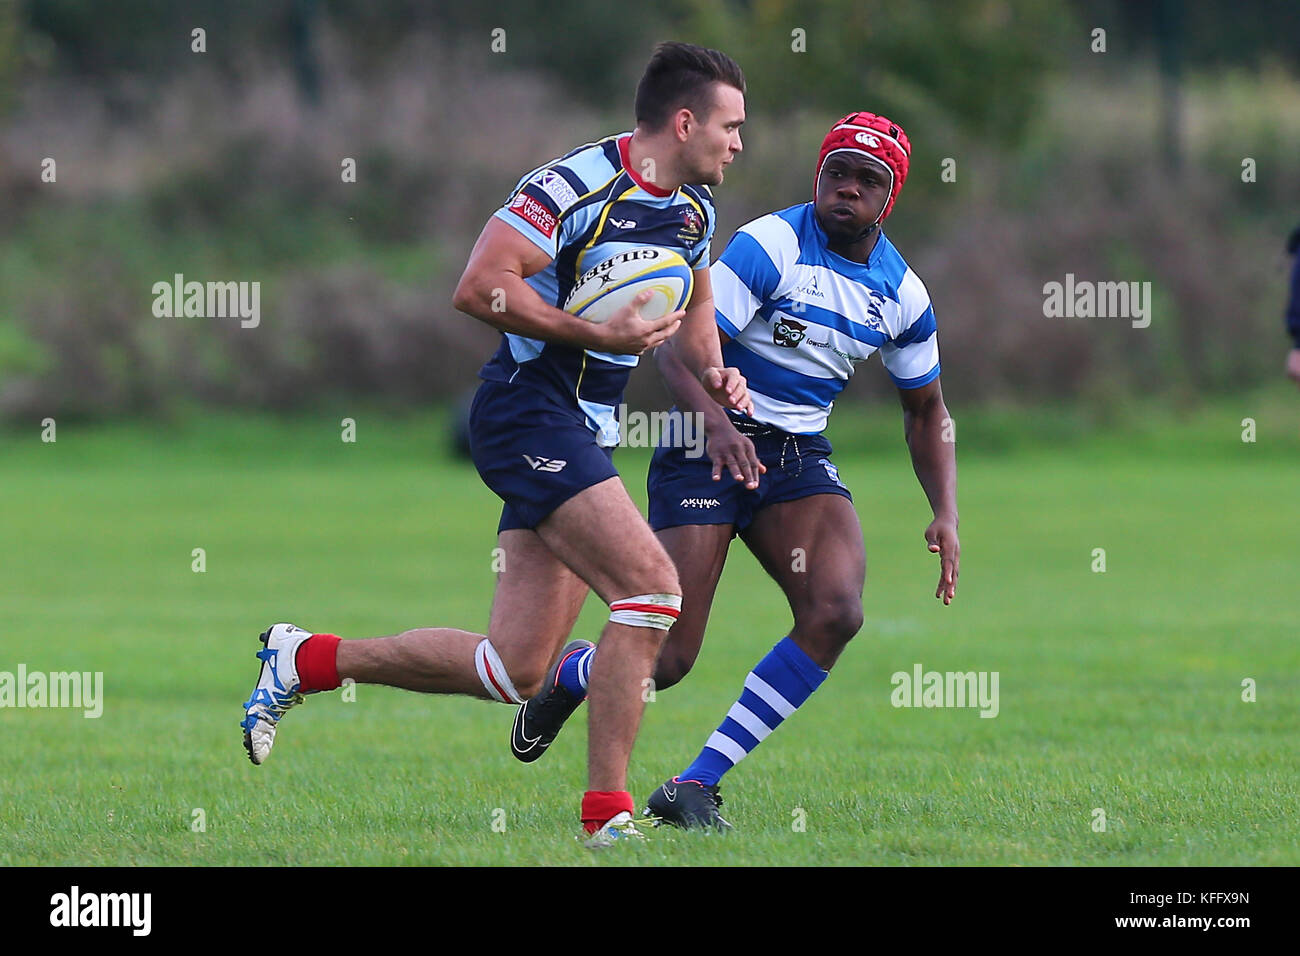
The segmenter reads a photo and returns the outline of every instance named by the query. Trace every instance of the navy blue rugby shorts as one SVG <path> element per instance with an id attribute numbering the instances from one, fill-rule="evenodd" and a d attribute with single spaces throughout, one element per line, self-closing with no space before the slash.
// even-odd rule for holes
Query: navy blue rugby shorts
<path id="1" fill-rule="evenodd" d="M 470 409 L 470 439 L 472 459 L 485 484 L 505 502 L 498 530 L 532 529 L 563 503 L 585 489 L 618 474 L 612 462 L 613 448 L 600 447 L 582 412 L 531 386 L 484 380 L 477 391 Z"/>
<path id="2" fill-rule="evenodd" d="M 837 494 L 853 500 L 831 460 L 832 445 L 822 434 L 798 435 L 730 413 L 733 423 L 754 442 L 756 452 L 767 469 L 756 490 L 748 490 L 725 469 L 719 481 L 712 481 L 712 464 L 707 454 L 694 458 L 687 457 L 685 448 L 662 444 L 654 452 L 647 479 L 650 527 L 655 531 L 674 526 L 704 524 L 732 524 L 736 533 L 744 532 L 762 507 L 825 493 Z"/>

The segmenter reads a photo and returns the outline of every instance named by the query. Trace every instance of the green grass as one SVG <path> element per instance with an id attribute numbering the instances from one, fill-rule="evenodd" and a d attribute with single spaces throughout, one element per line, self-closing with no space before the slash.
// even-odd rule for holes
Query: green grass
<path id="1" fill-rule="evenodd" d="M 848 410 L 834 432 L 840 471 L 857 495 L 868 549 L 866 624 L 822 691 L 723 782 L 732 838 L 656 832 L 646 844 L 595 855 L 579 849 L 573 817 L 584 781 L 585 727 L 576 719 L 540 764 L 520 766 L 507 754 L 508 708 L 363 686 L 349 703 L 336 694 L 315 696 L 286 720 L 272 760 L 256 769 L 244 757 L 237 720 L 255 673 L 256 632 L 281 618 L 356 638 L 432 623 L 480 629 L 487 623 L 497 502 L 468 467 L 442 457 L 441 417 L 348 412 L 286 421 L 214 416 L 97 427 L 61 423 L 56 444 L 41 444 L 37 428 L 0 435 L 0 669 L 103 671 L 106 703 L 98 721 L 69 710 L 0 709 L 0 864 L 726 864 L 991 864 L 1248 865 L 1300 863 L 1295 734 L 1300 672 L 1294 600 L 1300 417 L 1290 392 L 1219 402 L 1187 418 L 1149 414 L 1101 432 L 1063 412 L 967 411 L 959 421 L 963 563 L 957 602 L 946 609 L 932 598 L 937 570 L 920 537 L 929 517 L 890 409 Z M 790 624 L 781 595 L 738 545 L 720 587 L 707 643 L 694 674 L 649 705 L 633 761 L 631 785 L 638 798 L 685 765 L 733 700 L 745 673 Z M 1001 713 L 892 708 L 890 675 L 920 662 L 926 669 L 999 671 Z M 619 463 L 641 500 L 646 456 L 629 450 Z M 595 637 L 605 614 L 589 601 L 576 633 Z M 342 414 L 358 418 L 357 444 L 338 441 Z M 1260 440 L 1242 444 L 1239 420 L 1256 416 Z M 191 571 L 192 548 L 205 548 L 207 572 Z M 1241 681 L 1258 681 L 1258 701 L 1242 702 Z M 1107 572 L 1092 573 L 1093 548 L 1105 548 Z M 1093 808 L 1105 810 L 1107 832 L 1092 831 Z M 206 831 L 191 831 L 194 809 L 205 811 Z M 495 809 L 504 810 L 505 832 L 492 829 Z"/>

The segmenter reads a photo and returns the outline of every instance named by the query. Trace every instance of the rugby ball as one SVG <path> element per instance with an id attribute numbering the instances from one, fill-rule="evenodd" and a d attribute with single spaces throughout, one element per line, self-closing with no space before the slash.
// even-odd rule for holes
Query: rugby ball
<path id="1" fill-rule="evenodd" d="M 683 257 L 671 250 L 657 247 L 640 247 L 619 252 L 582 274 L 564 302 L 564 310 L 595 323 L 604 323 L 642 292 L 650 289 L 652 296 L 639 311 L 643 319 L 655 320 L 684 307 L 690 298 L 693 287 L 693 273 Z"/>

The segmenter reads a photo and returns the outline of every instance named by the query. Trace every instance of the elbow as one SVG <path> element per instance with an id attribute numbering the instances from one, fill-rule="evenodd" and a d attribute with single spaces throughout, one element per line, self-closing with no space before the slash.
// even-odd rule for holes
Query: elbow
<path id="1" fill-rule="evenodd" d="M 910 418 L 921 427 L 929 429 L 937 429 L 941 427 L 943 422 L 949 415 L 941 394 L 937 390 L 929 396 L 918 406 L 907 410 L 910 414 Z"/>
<path id="2" fill-rule="evenodd" d="M 915 407 L 905 406 L 902 414 L 904 437 L 910 446 L 913 439 L 928 432 L 939 432 L 944 426 L 948 413 L 942 400 L 937 396 L 933 396 L 923 404 Z"/>
<path id="3" fill-rule="evenodd" d="M 477 315 L 476 307 L 478 298 L 474 277 L 468 271 L 461 276 L 452 296 L 452 303 L 454 308 L 466 314 L 473 316 Z"/>

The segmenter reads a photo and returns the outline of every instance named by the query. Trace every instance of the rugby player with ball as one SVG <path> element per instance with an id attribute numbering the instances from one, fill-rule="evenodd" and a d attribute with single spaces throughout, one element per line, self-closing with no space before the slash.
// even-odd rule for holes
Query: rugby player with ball
<path id="1" fill-rule="evenodd" d="M 724 359 L 745 375 L 754 409 L 743 414 L 715 407 L 694 379 L 676 340 L 657 350 L 656 361 L 681 410 L 704 415 L 709 460 L 688 458 L 671 436 L 657 449 L 648 475 L 650 524 L 676 564 L 684 588 L 683 606 L 656 665 L 655 687 L 668 688 L 686 676 L 699 654 L 716 586 L 733 537 L 738 535 L 784 592 L 794 624 L 744 679 L 742 692 L 694 760 L 650 795 L 645 815 L 682 827 L 730 829 L 720 811 L 719 780 L 809 699 L 861 626 L 865 557 L 861 528 L 849 492 L 831 459 L 831 443 L 822 435 L 836 398 L 858 365 L 877 351 L 901 398 L 904 432 L 915 472 L 934 513 L 923 539 L 941 563 L 936 595 L 947 606 L 955 597 L 959 560 L 956 467 L 951 422 L 942 396 L 935 316 L 925 286 L 881 230 L 908 175 L 911 143 L 901 128 L 883 116 L 859 111 L 837 120 L 822 142 L 815 169 L 814 199 L 750 221 L 738 231 L 711 270 Z M 537 713 L 535 732 L 553 741 L 563 716 L 598 678 L 601 661 L 586 649 L 574 649 L 558 664 L 555 684 L 520 709 Z"/>
<path id="2" fill-rule="evenodd" d="M 668 42 L 657 47 L 637 88 L 635 130 L 587 144 L 526 174 L 482 231 L 454 294 L 455 307 L 503 332 L 500 349 L 484 367 L 470 417 L 472 457 L 483 480 L 504 502 L 497 534 L 505 565 L 497 583 L 487 635 L 444 627 L 422 627 L 389 637 L 349 640 L 280 623 L 263 632 L 259 681 L 244 708 L 244 744 L 254 765 L 267 760 L 283 715 L 307 694 L 335 689 L 346 679 L 431 693 L 468 695 L 518 705 L 554 682 L 547 669 L 560 655 L 590 588 L 610 606 L 589 687 L 589 778 L 579 814 L 593 846 L 635 833 L 625 775 L 644 706 L 641 693 L 669 628 L 680 614 L 682 589 L 673 563 L 630 498 L 610 459 L 620 437 L 615 415 L 627 378 L 641 355 L 674 337 L 681 363 L 709 400 L 739 412 L 752 412 L 744 378 L 722 363 L 708 268 L 716 215 L 710 191 L 741 149 L 745 81 L 740 68 L 722 52 Z"/>

